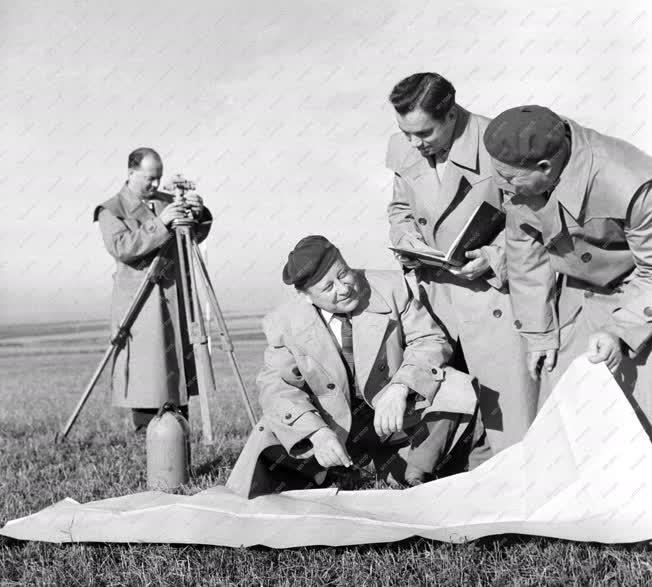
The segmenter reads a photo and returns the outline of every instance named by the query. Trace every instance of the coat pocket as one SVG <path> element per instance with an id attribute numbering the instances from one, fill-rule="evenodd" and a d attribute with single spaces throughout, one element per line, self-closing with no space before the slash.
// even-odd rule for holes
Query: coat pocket
<path id="1" fill-rule="evenodd" d="M 299 371 L 300 375 L 308 386 L 310 392 L 317 397 L 321 397 L 335 395 L 339 390 L 339 385 L 317 361 L 307 354 L 300 354 L 293 352 L 297 364 L 295 368 Z"/>

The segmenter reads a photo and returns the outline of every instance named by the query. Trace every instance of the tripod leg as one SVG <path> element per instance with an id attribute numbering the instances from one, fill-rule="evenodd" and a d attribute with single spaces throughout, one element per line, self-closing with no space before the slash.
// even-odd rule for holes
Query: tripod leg
<path id="1" fill-rule="evenodd" d="M 213 438 L 208 397 L 211 390 L 215 396 L 215 386 L 213 370 L 208 349 L 207 339 L 204 335 L 203 339 L 192 345 L 196 364 L 198 389 L 202 422 L 202 436 L 204 444 L 212 444 L 214 440 Z M 197 304 L 197 318 L 202 321 L 201 310 Z"/>
<path id="2" fill-rule="evenodd" d="M 102 359 L 76 406 L 73 412 L 67 421 L 61 432 L 57 435 L 56 440 L 58 442 L 65 440 L 67 436 L 78 417 L 84 405 L 88 399 L 101 374 L 115 351 L 115 346 L 111 345 L 106 351 Z"/>
<path id="3" fill-rule="evenodd" d="M 234 347 L 227 328 L 226 322 L 224 318 L 205 266 L 197 243 L 193 241 L 193 251 L 195 260 L 200 269 L 200 273 L 207 291 L 210 303 L 218 323 L 219 331 L 222 343 L 222 349 L 228 354 L 230 363 L 235 377 L 238 384 L 238 389 L 252 427 L 257 423 L 256 416 L 237 363 L 234 352 Z"/>
<path id="4" fill-rule="evenodd" d="M 72 413 L 61 432 L 57 437 L 57 441 L 64 441 L 78 417 L 82 409 L 89 397 L 103 370 L 117 348 L 123 344 L 127 337 L 130 329 L 145 301 L 151 292 L 155 284 L 162 257 L 171 245 L 165 244 L 150 265 L 144 278 L 136 293 L 130 306 L 118 326 L 117 332 L 111 341 L 111 345 L 106 351 L 100 363 Z"/>
<path id="5" fill-rule="evenodd" d="M 202 436 L 204 444 L 213 444 L 213 438 L 208 399 L 210 390 L 215 394 L 215 385 L 204 322 L 200 306 L 195 277 L 192 253 L 192 235 L 189 227 L 180 227 L 177 232 L 178 248 L 184 306 L 189 332 L 189 337 L 193 348 L 202 422 Z"/>

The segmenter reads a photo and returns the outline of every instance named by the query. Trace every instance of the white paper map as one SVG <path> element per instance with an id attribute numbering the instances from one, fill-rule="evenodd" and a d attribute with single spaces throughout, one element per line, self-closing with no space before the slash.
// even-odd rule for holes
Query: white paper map
<path id="1" fill-rule="evenodd" d="M 237 546 L 263 545 L 280 548 L 308 545 L 346 545 L 395 541 L 416 535 L 442 541 L 459 542 L 502 533 L 520 533 L 584 541 L 621 543 L 652 540 L 652 446 L 624 395 L 604 364 L 592 365 L 583 356 L 575 361 L 564 375 L 522 442 L 504 451 L 475 470 L 402 491 L 376 490 L 339 492 L 330 489 L 289 492 L 247 500 L 233 494 L 224 487 L 216 487 L 189 497 L 149 492 L 81 504 L 68 498 L 35 514 L 8 522 L 0 534 L 18 539 L 57 542 L 95 542 L 174 543 Z"/>

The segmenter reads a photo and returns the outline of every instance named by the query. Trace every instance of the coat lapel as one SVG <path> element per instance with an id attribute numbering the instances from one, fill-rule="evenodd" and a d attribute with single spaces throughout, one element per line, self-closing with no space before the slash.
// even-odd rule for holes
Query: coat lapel
<path id="1" fill-rule="evenodd" d="M 369 292 L 368 305 L 361 313 L 354 315 L 352 320 L 353 334 L 353 345 L 357 384 L 359 390 L 364 391 L 371 372 L 376 362 L 380 350 L 385 339 L 390 321 L 390 309 L 385 301 L 369 284 Z"/>
<path id="2" fill-rule="evenodd" d="M 566 120 L 571 129 L 571 155 L 557 185 L 553 191 L 547 203 L 536 212 L 539 222 L 544 244 L 548 247 L 556 246 L 567 232 L 563 218 L 564 210 L 574 218 L 578 223 L 583 224 L 584 220 L 584 202 L 588 187 L 588 180 L 593 158 L 591 149 L 581 127 L 571 121 Z"/>
<path id="3" fill-rule="evenodd" d="M 571 154 L 567 164 L 561 175 L 560 180 L 553 193 L 558 201 L 572 216 L 576 220 L 583 224 L 583 208 L 593 161 L 593 154 L 583 129 L 571 120 L 565 119 L 571 129 Z"/>
<path id="4" fill-rule="evenodd" d="M 437 219 L 433 232 L 435 232 L 448 215 L 458 206 L 475 184 L 491 177 L 491 170 L 481 169 L 479 151 L 480 131 L 478 123 L 465 109 L 458 107 L 459 114 L 449 157 L 441 183 L 437 182 L 428 160 L 415 149 L 411 149 L 403 164 L 400 174 L 411 180 L 416 197 L 420 199 L 425 208 L 430 211 L 432 217 Z"/>
<path id="5" fill-rule="evenodd" d="M 297 298 L 296 310 L 292 316 L 293 330 L 297 346 L 308 356 L 322 367 L 322 368 L 341 389 L 348 389 L 348 379 L 342 358 L 331 333 L 314 306 L 302 298 Z"/>
<path id="6" fill-rule="evenodd" d="M 133 194 L 125 184 L 119 193 L 119 196 L 122 202 L 124 208 L 130 218 L 134 218 L 143 223 L 154 217 L 154 213 L 149 208 L 142 200 Z"/>

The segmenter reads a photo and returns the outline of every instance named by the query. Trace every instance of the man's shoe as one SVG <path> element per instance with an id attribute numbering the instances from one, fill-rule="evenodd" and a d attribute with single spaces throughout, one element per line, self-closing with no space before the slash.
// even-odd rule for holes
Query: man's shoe
<path id="1" fill-rule="evenodd" d="M 388 485 L 389 485 L 391 489 L 403 489 L 407 486 L 405 484 L 400 482 L 401 481 L 396 480 L 392 473 L 390 472 L 387 476 L 385 480 Z"/>
<path id="2" fill-rule="evenodd" d="M 414 487 L 423 484 L 425 480 L 425 472 L 419 469 L 412 467 L 408 465 L 405 472 L 405 483 L 411 487 Z"/>

